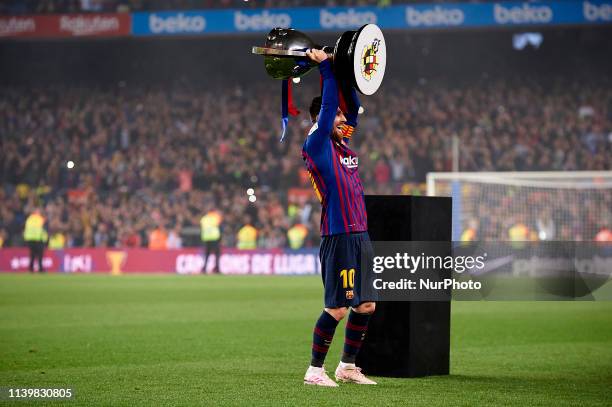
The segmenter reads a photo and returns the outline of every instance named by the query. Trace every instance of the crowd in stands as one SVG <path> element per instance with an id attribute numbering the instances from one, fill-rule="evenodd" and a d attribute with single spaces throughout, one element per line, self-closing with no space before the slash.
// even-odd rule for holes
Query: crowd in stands
<path id="1" fill-rule="evenodd" d="M 38 205 L 48 220 L 49 235 L 61 234 L 65 246 L 148 246 L 153 230 L 174 236 L 173 245 L 198 245 L 199 219 L 210 209 L 222 212 L 222 245 L 235 248 L 237 231 L 249 222 L 257 228 L 257 246 L 264 248 L 288 246 L 287 231 L 297 223 L 309 230 L 302 246 L 310 247 L 318 245 L 320 209 L 303 168 L 300 150 L 310 124 L 307 117 L 308 101 L 318 90 L 296 86 L 294 92 L 301 114 L 291 121 L 285 143 L 278 143 L 280 129 L 278 89 L 266 83 L 246 86 L 199 88 L 178 83 L 159 88 L 122 83 L 113 88 L 70 85 L 39 87 L 6 86 L 0 94 L 0 239 L 7 245 L 20 245 L 25 216 Z M 436 81 L 410 83 L 385 83 L 379 93 L 362 100 L 365 109 L 352 142 L 359 155 L 360 172 L 367 194 L 414 193 L 429 171 L 451 171 L 453 158 L 452 139 L 459 139 L 460 171 L 611 170 L 612 149 L 612 88 L 608 79 L 602 77 L 592 83 L 550 79 L 542 83 L 494 79 L 465 85 Z M 591 205 L 593 214 L 603 211 L 612 207 L 609 189 L 600 203 Z M 506 239 L 507 226 L 491 229 L 486 238 Z M 249 200 L 248 188 L 254 188 L 255 203 Z M 595 236 L 580 236 L 587 241 Z"/>
<path id="2" fill-rule="evenodd" d="M 24 0 L 5 0 L 0 3 L 0 14 L 66 13 L 99 12 L 116 12 L 174 10 L 233 8 L 239 9 L 247 7 L 258 8 L 325 7 L 343 6 L 348 7 L 368 6 L 385 7 L 396 4 L 411 3 L 423 3 L 423 0 L 168 0 Z M 449 2 L 449 0 L 428 0 L 429 3 L 444 2 Z M 466 0 L 462 2 L 482 2 L 494 0 Z M 450 0 L 458 2 L 463 0 Z"/>
<path id="3" fill-rule="evenodd" d="M 612 241 L 612 193 L 609 179 L 606 186 L 594 184 L 579 188 L 575 187 L 576 183 L 585 182 L 571 178 L 569 174 L 565 179 L 550 180 L 543 177 L 536 181 L 530 180 L 523 180 L 521 185 L 490 184 L 485 182 L 463 180 L 461 184 L 461 211 L 454 216 L 459 216 L 460 229 L 454 239 L 465 241 L 602 241 Z M 437 189 L 444 194 L 452 186 L 441 182 Z M 567 184 L 571 179 L 575 182 Z"/>

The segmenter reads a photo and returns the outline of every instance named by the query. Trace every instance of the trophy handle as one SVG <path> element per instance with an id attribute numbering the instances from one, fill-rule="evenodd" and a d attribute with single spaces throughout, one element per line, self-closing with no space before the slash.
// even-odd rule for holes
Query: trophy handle
<path id="1" fill-rule="evenodd" d="M 284 50 L 272 48 L 258 47 L 254 46 L 252 49 L 252 54 L 263 55 L 286 56 L 307 57 L 306 51 L 290 50 Z M 324 49 L 327 54 L 328 58 L 333 59 L 333 53 L 328 52 Z"/>

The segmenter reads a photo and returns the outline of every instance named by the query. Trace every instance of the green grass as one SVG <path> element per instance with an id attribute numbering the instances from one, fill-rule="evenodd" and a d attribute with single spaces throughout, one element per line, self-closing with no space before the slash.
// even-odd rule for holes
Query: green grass
<path id="1" fill-rule="evenodd" d="M 0 275 L 0 387 L 72 387 L 77 396 L 63 405 L 122 405 L 126 406 L 185 405 L 352 405 L 494 406 L 509 405 L 532 406 L 612 406 L 612 302 L 456 302 L 452 303 L 451 376 L 416 379 L 380 378 L 378 387 L 346 385 L 333 389 L 306 387 L 301 382 L 309 360 L 311 329 L 321 307 L 322 290 L 319 277 L 258 277 L 147 275 L 113 277 L 104 275 Z M 342 330 L 334 343 L 327 361 L 330 368 L 335 367 L 341 347 Z M 18 402 L 13 405 L 59 405 L 63 402 Z"/>

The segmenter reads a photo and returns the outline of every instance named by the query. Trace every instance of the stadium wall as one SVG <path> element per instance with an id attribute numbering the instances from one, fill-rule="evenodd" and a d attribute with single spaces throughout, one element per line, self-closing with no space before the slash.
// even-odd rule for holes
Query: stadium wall
<path id="1" fill-rule="evenodd" d="M 160 273 L 199 274 L 204 265 L 202 249 L 151 250 L 143 248 L 126 249 L 114 248 L 75 248 L 62 250 L 46 250 L 43 259 L 43 266 L 46 271 L 72 273 L 107 273 L 111 274 L 134 273 Z M 220 270 L 222 274 L 294 275 L 319 274 L 320 268 L 317 249 L 293 250 L 276 249 L 264 250 L 249 250 L 223 249 L 220 260 Z M 27 272 L 29 264 L 29 252 L 27 248 L 9 248 L 0 250 L 0 272 Z M 214 264 L 214 254 L 208 259 L 207 270 L 210 272 Z"/>
<path id="2" fill-rule="evenodd" d="M 200 10 L 99 14 L 0 16 L 0 38 L 59 38 L 133 36 L 137 37 L 158 36 L 197 36 L 211 34 L 229 34 L 266 32 L 275 27 L 292 27 L 307 31 L 337 31 L 357 28 L 364 24 L 374 23 L 385 29 L 398 29 L 407 30 L 547 26 L 612 24 L 612 0 L 590 0 L 572 1 L 469 3 L 396 5 L 382 8 L 372 7 L 289 8 L 236 10 Z"/>

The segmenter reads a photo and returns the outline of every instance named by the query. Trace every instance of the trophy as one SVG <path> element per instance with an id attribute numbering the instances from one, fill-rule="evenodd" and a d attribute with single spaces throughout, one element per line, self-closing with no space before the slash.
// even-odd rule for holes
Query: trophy
<path id="1" fill-rule="evenodd" d="M 381 85 L 384 76 L 386 63 L 386 48 L 383 33 L 376 24 L 367 24 L 355 31 L 346 31 L 338 39 L 334 47 L 316 45 L 305 33 L 289 28 L 274 28 L 269 33 L 264 47 L 252 47 L 252 53 L 264 56 L 265 69 L 272 78 L 285 80 L 302 76 L 318 65 L 306 56 L 306 51 L 312 48 L 321 49 L 327 53 L 332 62 L 334 71 L 338 80 L 347 82 L 361 93 L 365 95 L 373 95 Z"/>

